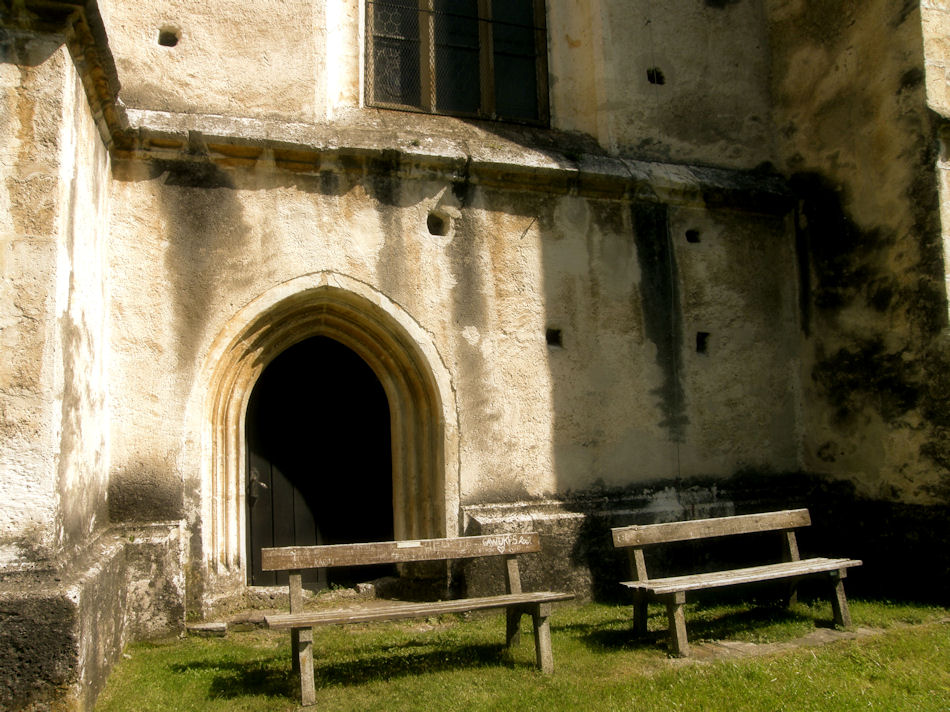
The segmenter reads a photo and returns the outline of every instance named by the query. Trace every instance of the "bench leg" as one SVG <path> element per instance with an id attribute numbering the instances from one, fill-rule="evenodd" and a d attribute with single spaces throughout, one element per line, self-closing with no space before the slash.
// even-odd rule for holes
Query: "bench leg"
<path id="1" fill-rule="evenodd" d="M 506 646 L 510 648 L 517 646 L 520 642 L 520 623 L 523 611 L 509 608 L 506 611 Z"/>
<path id="2" fill-rule="evenodd" d="M 843 627 L 850 627 L 852 623 L 849 607 L 846 599 L 843 580 L 846 576 L 846 568 L 836 572 L 832 572 L 831 577 L 833 586 L 832 599 L 833 616 L 835 625 Z"/>
<path id="3" fill-rule="evenodd" d="M 796 604 L 798 599 L 797 597 L 798 591 L 798 579 L 791 579 L 788 585 L 785 598 L 785 603 L 786 607 L 790 608 Z"/>
<path id="4" fill-rule="evenodd" d="M 668 596 L 666 600 L 670 642 L 670 651 L 672 655 L 679 657 L 689 657 L 689 645 L 686 632 L 684 608 L 685 602 L 685 593 L 679 592 Z"/>
<path id="5" fill-rule="evenodd" d="M 293 653 L 295 666 L 299 671 L 301 690 L 301 705 L 306 706 L 313 705 L 315 701 L 315 691 L 312 644 L 313 640 L 313 628 L 308 628 L 292 629 L 292 634 L 296 634 Z"/>
<path id="6" fill-rule="evenodd" d="M 640 638 L 646 636 L 647 632 L 648 605 L 646 593 L 639 591 L 634 592 L 633 613 L 633 631 L 634 637 Z"/>
<path id="7" fill-rule="evenodd" d="M 551 610 L 550 604 L 539 604 L 534 609 L 532 613 L 534 628 L 537 667 L 543 672 L 549 674 L 553 673 L 553 656 L 551 644 L 550 629 L 548 618 Z"/>

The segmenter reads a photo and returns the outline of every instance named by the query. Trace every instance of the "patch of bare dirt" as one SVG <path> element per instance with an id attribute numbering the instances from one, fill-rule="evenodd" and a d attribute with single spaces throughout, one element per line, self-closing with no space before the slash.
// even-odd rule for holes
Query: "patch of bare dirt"
<path id="1" fill-rule="evenodd" d="M 828 628 L 818 628 L 800 637 L 785 641 L 772 643 L 755 643 L 740 641 L 700 641 L 690 643 L 690 657 L 674 659 L 673 663 L 682 664 L 729 659 L 764 656 L 792 651 L 797 649 L 821 646 L 832 642 L 867 638 L 882 634 L 884 629 L 864 627 L 857 627 L 849 630 L 840 630 Z"/>

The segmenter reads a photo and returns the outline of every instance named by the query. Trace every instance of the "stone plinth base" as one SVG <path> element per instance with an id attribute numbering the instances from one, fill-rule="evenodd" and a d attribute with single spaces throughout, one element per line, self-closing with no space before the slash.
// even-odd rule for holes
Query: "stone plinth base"
<path id="1" fill-rule="evenodd" d="M 85 551 L 60 567 L 30 571 L 0 571 L 0 709 L 7 710 L 90 712 L 110 670 L 129 640 L 181 628 L 184 621 L 184 586 L 181 526 L 176 522 L 109 530 Z"/>

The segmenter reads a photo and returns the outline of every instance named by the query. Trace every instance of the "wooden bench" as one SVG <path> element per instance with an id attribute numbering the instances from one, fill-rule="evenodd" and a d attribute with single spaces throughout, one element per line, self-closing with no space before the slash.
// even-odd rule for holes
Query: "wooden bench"
<path id="1" fill-rule="evenodd" d="M 393 620 L 492 609 L 504 609 L 506 613 L 506 645 L 518 644 L 520 617 L 525 614 L 533 618 L 537 667 L 546 673 L 554 672 L 548 619 L 552 603 L 572 599 L 574 594 L 554 592 L 522 592 L 517 555 L 541 551 L 539 534 L 532 532 L 454 538 L 317 546 L 303 546 L 261 549 L 262 570 L 289 571 L 290 614 L 266 615 L 265 622 L 271 628 L 292 630 L 293 669 L 300 674 L 302 705 L 312 705 L 315 699 L 312 644 L 314 626 Z M 430 602 L 389 601 L 360 609 L 303 611 L 301 570 L 328 567 L 439 561 L 487 556 L 504 557 L 505 594 L 492 596 Z"/>
<path id="2" fill-rule="evenodd" d="M 687 592 L 753 582 L 787 579 L 791 581 L 788 598 L 789 604 L 795 600 L 795 584 L 800 578 L 817 575 L 829 577 L 833 589 L 831 598 L 835 625 L 848 627 L 852 624 L 843 584 L 848 568 L 861 565 L 860 560 L 821 558 L 800 559 L 794 529 L 811 525 L 808 509 L 782 511 L 649 525 L 636 525 L 612 529 L 614 547 L 628 549 L 633 580 L 620 583 L 634 592 L 634 635 L 644 635 L 647 629 L 647 603 L 650 598 L 657 598 L 666 602 L 671 653 L 678 656 L 689 656 L 689 650 L 683 609 Z M 745 568 L 652 579 L 648 576 L 643 549 L 650 545 L 770 531 L 781 531 L 784 544 L 783 562 Z"/>

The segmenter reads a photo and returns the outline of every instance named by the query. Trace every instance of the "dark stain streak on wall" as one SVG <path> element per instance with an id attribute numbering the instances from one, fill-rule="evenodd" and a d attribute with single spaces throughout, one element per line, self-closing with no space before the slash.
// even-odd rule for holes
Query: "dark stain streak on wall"
<path id="1" fill-rule="evenodd" d="M 800 173 L 792 177 L 791 186 L 800 198 L 798 229 L 799 245 L 807 251 L 811 268 L 814 272 L 811 294 L 814 308 L 821 310 L 838 310 L 854 301 L 868 287 L 874 272 L 871 263 L 885 238 L 879 231 L 861 231 L 843 210 L 840 194 L 831 183 L 821 175 Z"/>
<path id="2" fill-rule="evenodd" d="M 682 331 L 680 298 L 676 264 L 669 235 L 668 208 L 665 204 L 641 202 L 632 205 L 634 238 L 641 275 L 640 291 L 646 335 L 656 346 L 657 353 L 656 360 L 663 374 L 663 386 L 651 392 L 660 397 L 664 420 L 661 424 L 668 429 L 672 440 L 682 442 L 684 438 L 684 429 L 688 421 L 685 411 L 684 392 L 681 379 L 682 369 Z"/>
<path id="3" fill-rule="evenodd" d="M 877 337 L 837 351 L 829 356 L 820 356 L 811 376 L 834 407 L 838 421 L 844 421 L 857 412 L 865 405 L 872 405 L 886 421 L 894 421 L 918 406 L 921 396 L 920 372 L 915 363 L 906 363 L 902 353 L 888 352 L 882 338 Z"/>
<path id="4" fill-rule="evenodd" d="M 383 205 L 390 206 L 398 206 L 399 195 L 398 191 L 400 159 L 400 152 L 393 150 L 383 150 L 380 158 L 372 159 L 368 162 L 367 173 L 369 177 L 368 186 L 372 196 Z"/>
<path id="5" fill-rule="evenodd" d="M 151 164 L 150 176 L 156 178 L 166 173 L 163 185 L 187 188 L 234 188 L 234 182 L 231 176 L 215 164 L 210 162 L 156 161 Z"/>

